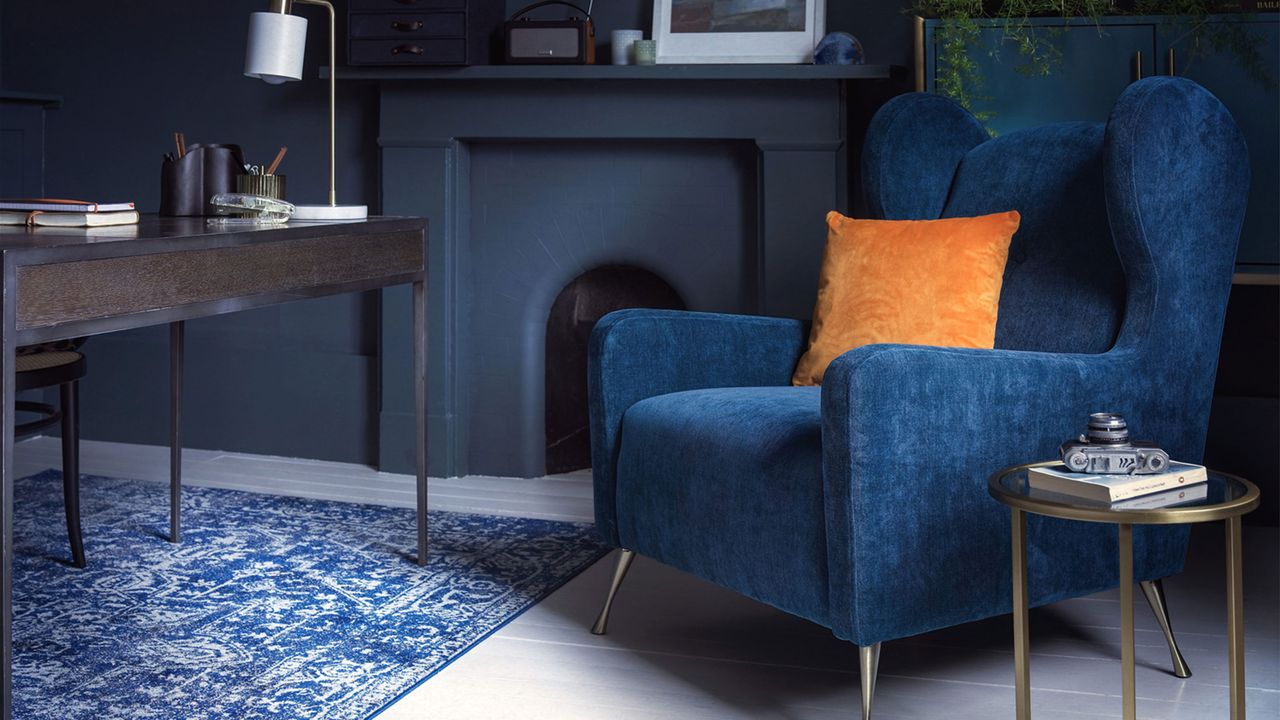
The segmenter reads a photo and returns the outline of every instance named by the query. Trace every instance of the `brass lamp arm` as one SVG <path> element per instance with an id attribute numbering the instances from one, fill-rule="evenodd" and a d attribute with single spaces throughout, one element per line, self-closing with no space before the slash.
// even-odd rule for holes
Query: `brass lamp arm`
<path id="1" fill-rule="evenodd" d="M 336 206 L 336 61 L 336 15 L 334 5 L 327 0 L 269 0 L 269 12 L 273 12 L 287 14 L 291 13 L 293 3 L 323 6 L 327 9 L 329 18 L 329 180 L 328 202 L 329 206 Z"/>

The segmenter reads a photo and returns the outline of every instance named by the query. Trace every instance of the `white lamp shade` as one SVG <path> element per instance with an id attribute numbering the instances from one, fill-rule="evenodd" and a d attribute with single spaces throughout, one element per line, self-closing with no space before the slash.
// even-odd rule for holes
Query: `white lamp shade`
<path id="1" fill-rule="evenodd" d="M 265 12 L 253 12 L 250 17 L 244 74 L 249 77 L 261 79 L 272 84 L 279 84 L 291 80 L 300 80 L 302 76 L 305 47 L 307 22 L 305 18 L 289 14 Z"/>

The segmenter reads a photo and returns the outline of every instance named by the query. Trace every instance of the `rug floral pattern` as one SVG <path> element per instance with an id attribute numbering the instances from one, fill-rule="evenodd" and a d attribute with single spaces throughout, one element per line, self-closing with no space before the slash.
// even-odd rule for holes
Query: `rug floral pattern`
<path id="1" fill-rule="evenodd" d="M 429 513 L 429 566 L 413 564 L 415 515 L 409 510 L 199 488 L 184 489 L 184 537 L 180 546 L 167 543 L 167 485 L 87 475 L 82 479 L 82 510 L 88 569 L 69 566 L 58 471 L 49 470 L 15 483 L 14 636 L 14 718 L 192 720 L 204 718 L 357 719 L 372 715 L 601 557 L 606 551 L 589 524 L 439 512 Z"/>

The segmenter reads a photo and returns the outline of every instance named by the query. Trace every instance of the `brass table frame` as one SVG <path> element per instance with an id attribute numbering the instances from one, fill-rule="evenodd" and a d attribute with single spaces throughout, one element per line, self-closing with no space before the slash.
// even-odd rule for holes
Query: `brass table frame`
<path id="1" fill-rule="evenodd" d="M 1246 489 L 1244 496 L 1213 505 L 1145 509 L 1115 510 L 1104 507 L 1072 504 L 1065 498 L 1061 501 L 1030 497 L 1009 491 L 1002 482 L 1004 478 L 1036 467 L 1059 464 L 1052 461 L 1019 465 L 999 471 L 989 478 L 989 494 L 1011 508 L 1013 622 L 1014 628 L 1015 698 L 1017 720 L 1030 720 L 1029 603 L 1027 563 L 1026 513 L 1072 520 L 1118 524 L 1121 621 L 1122 718 L 1126 720 L 1136 720 L 1136 701 L 1132 546 L 1134 525 L 1186 524 L 1224 520 L 1226 528 L 1226 567 L 1230 720 L 1245 720 L 1244 640 L 1241 517 L 1258 506 L 1260 494 L 1256 486 L 1242 478 L 1215 471 L 1209 473 L 1241 482 Z"/>
<path id="2" fill-rule="evenodd" d="M 0 720 L 10 720 L 12 708 L 13 439 L 14 435 L 15 349 L 22 345 L 155 325 L 170 325 L 171 498 L 170 541 L 180 541 L 181 441 L 181 409 L 184 320 L 193 319 L 324 296 L 408 284 L 412 285 L 412 370 L 415 386 L 417 482 L 417 564 L 427 561 L 426 394 L 426 284 L 428 251 L 425 219 L 415 218 L 372 218 L 356 222 L 297 223 L 281 226 L 207 226 L 203 218 L 146 218 L 135 228 L 67 229 L 0 226 Z"/>

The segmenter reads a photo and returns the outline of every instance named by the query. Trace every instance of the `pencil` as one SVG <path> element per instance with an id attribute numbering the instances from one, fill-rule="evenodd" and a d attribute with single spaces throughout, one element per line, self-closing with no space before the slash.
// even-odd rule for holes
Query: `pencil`
<path id="1" fill-rule="evenodd" d="M 174 136 L 177 152 L 177 158 L 182 158 L 186 153 L 185 139 L 183 133 L 175 131 Z"/>
<path id="2" fill-rule="evenodd" d="M 272 162 L 267 169 L 265 175 L 274 175 L 278 167 L 282 161 L 287 151 L 287 146 L 282 146 Z"/>

